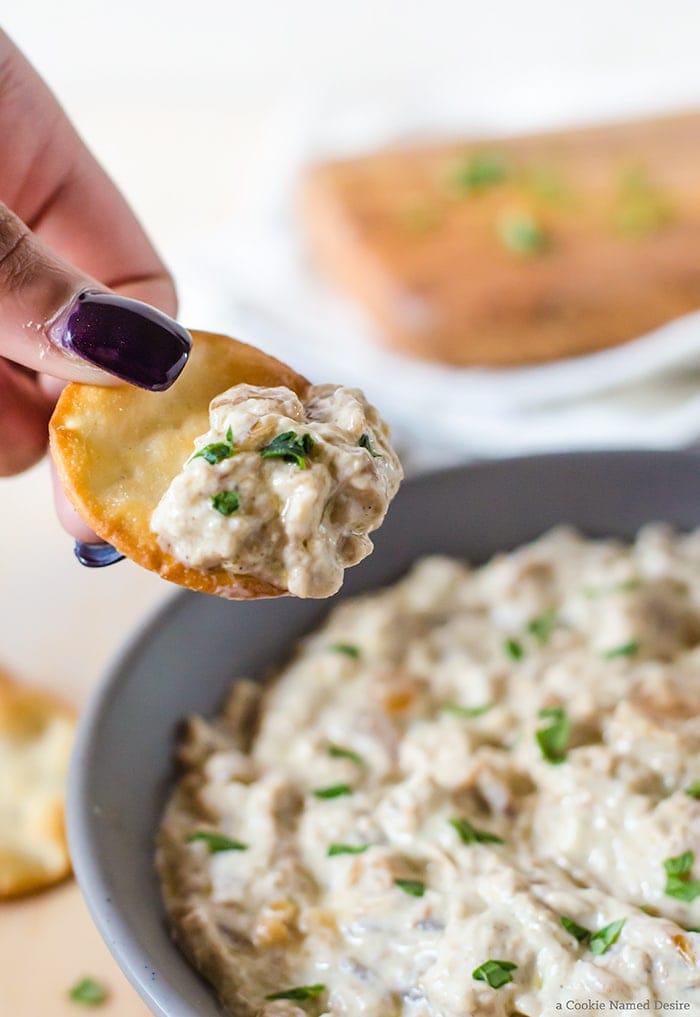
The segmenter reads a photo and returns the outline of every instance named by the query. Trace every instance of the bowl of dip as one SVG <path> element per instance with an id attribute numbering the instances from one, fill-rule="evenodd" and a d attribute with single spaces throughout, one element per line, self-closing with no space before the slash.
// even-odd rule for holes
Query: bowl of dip
<path id="1" fill-rule="evenodd" d="M 299 638 L 317 628 L 327 614 L 344 599 L 397 581 L 421 556 L 443 554 L 478 564 L 534 539 L 561 523 L 575 527 L 586 537 L 631 540 L 646 523 L 661 522 L 683 532 L 700 525 L 700 456 L 692 452 L 607 452 L 542 456 L 475 464 L 409 480 L 402 487 L 375 542 L 375 553 L 348 574 L 342 592 L 328 602 L 284 599 L 236 604 L 193 593 L 178 593 L 132 640 L 100 685 L 81 722 L 71 772 L 68 806 L 69 839 L 76 874 L 97 926 L 122 969 L 154 1013 L 166 1017 L 220 1017 L 225 1013 L 214 993 L 175 945 L 166 919 L 154 859 L 157 834 L 174 782 L 173 753 L 182 720 L 190 714 L 215 715 L 235 677 L 263 679 L 288 660 Z"/>

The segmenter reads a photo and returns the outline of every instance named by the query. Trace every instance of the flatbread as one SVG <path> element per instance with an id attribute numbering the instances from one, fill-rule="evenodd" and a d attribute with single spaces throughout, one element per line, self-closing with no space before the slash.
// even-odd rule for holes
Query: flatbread
<path id="1" fill-rule="evenodd" d="M 49 694 L 17 683 L 0 671 L 0 899 L 20 896 L 40 890 L 66 878 L 71 870 L 64 825 L 65 782 L 74 735 L 75 719 L 70 708 Z"/>
<path id="2" fill-rule="evenodd" d="M 184 565 L 162 549 L 150 527 L 150 516 L 170 483 L 194 450 L 194 439 L 209 430 L 208 406 L 213 397 L 241 382 L 261 386 L 286 386 L 303 398 L 309 382 L 287 366 L 255 348 L 224 336 L 192 331 L 193 345 L 189 363 L 176 383 L 167 392 L 153 393 L 130 386 L 107 387 L 71 384 L 61 394 L 50 424 L 51 448 L 59 476 L 69 499 L 83 519 L 97 534 L 135 562 L 177 584 L 230 599 L 247 599 L 282 595 L 285 591 L 252 576 L 232 574 L 223 569 L 202 570 Z"/>

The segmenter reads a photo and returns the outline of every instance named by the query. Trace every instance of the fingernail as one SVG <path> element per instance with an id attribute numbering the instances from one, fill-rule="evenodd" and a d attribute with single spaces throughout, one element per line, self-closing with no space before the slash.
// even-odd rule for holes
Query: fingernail
<path id="1" fill-rule="evenodd" d="M 126 557 L 115 549 L 112 545 L 105 542 L 86 542 L 75 540 L 74 553 L 81 565 L 90 568 L 99 568 L 108 566 L 124 559 Z"/>
<path id="2" fill-rule="evenodd" d="M 189 333 L 171 318 L 147 304 L 115 294 L 86 289 L 52 323 L 49 332 L 53 342 L 92 364 L 129 383 L 153 391 L 161 391 L 170 387 L 186 365 L 192 343 Z"/>

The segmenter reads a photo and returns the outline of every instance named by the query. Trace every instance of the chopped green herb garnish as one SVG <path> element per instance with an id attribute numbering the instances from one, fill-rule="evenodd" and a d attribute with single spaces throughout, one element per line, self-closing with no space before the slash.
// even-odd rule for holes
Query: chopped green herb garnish
<path id="1" fill-rule="evenodd" d="M 301 469 L 307 469 L 307 460 L 314 447 L 313 437 L 307 433 L 300 437 L 293 431 L 288 431 L 277 436 L 259 451 L 262 458 L 280 458 L 287 462 L 296 464 Z"/>
<path id="2" fill-rule="evenodd" d="M 571 732 L 571 725 L 565 710 L 560 706 L 539 711 L 538 716 L 542 719 L 551 721 L 551 723 L 537 730 L 535 736 L 543 757 L 552 764 L 558 764 L 565 760 Z"/>
<path id="3" fill-rule="evenodd" d="M 560 921 L 564 929 L 568 932 L 580 943 L 588 942 L 591 936 L 591 931 L 577 923 L 572 919 L 565 916 L 560 916 Z"/>
<path id="4" fill-rule="evenodd" d="M 320 799 L 332 799 L 353 794 L 353 789 L 350 785 L 341 783 L 341 784 L 332 785 L 324 788 L 320 788 L 313 791 L 314 796 Z"/>
<path id="5" fill-rule="evenodd" d="M 610 947 L 616 943 L 625 924 L 626 919 L 621 919 L 613 922 L 591 935 L 589 946 L 591 952 L 595 955 L 602 955 L 606 953 Z"/>
<path id="6" fill-rule="evenodd" d="M 456 830 L 464 844 L 469 845 L 477 843 L 487 843 L 504 844 L 503 839 L 496 835 L 488 832 L 479 830 L 472 825 L 470 821 L 465 818 L 452 818 L 447 821 Z"/>
<path id="7" fill-rule="evenodd" d="M 509 961 L 489 959 L 474 970 L 472 974 L 473 979 L 486 982 L 492 988 L 497 989 L 513 981 L 511 973 L 517 969 L 517 965 Z"/>
<path id="8" fill-rule="evenodd" d="M 78 982 L 70 989 L 68 994 L 71 1001 L 88 1006 L 98 1006 L 107 1000 L 108 996 L 107 990 L 97 981 L 90 977 L 85 977 Z"/>
<path id="9" fill-rule="evenodd" d="M 617 232 L 631 239 L 641 239 L 652 235 L 657 232 L 673 218 L 673 212 L 671 204 L 660 188 L 652 181 L 646 168 L 641 166 L 627 168 L 621 177 L 613 211 L 613 225 Z"/>
<path id="10" fill-rule="evenodd" d="M 596 955 L 603 955 L 618 939 L 626 920 L 622 919 L 613 922 L 594 933 L 566 916 L 560 916 L 560 921 L 565 930 L 571 934 L 578 942 L 583 944 L 587 943 L 592 953 Z"/>
<path id="11" fill-rule="evenodd" d="M 513 253 L 523 257 L 528 257 L 542 253 L 547 245 L 547 239 L 545 231 L 532 215 L 525 213 L 511 213 L 503 215 L 498 221 L 497 226 L 498 238 L 503 246 Z"/>
<path id="12" fill-rule="evenodd" d="M 327 990 L 325 984 L 313 984 L 315 985 L 301 986 L 292 988 L 269 994 L 264 998 L 269 1001 L 278 1000 L 284 1000 L 301 1001 L 314 1000 Z"/>
<path id="13" fill-rule="evenodd" d="M 485 704 L 480 706 L 470 707 L 463 706 L 448 701 L 441 706 L 441 711 L 447 713 L 464 718 L 475 718 L 484 715 L 493 708 L 493 704 Z"/>
<path id="14" fill-rule="evenodd" d="M 631 640 L 616 647 L 614 647 L 604 653 L 604 659 L 613 659 L 633 656 L 640 650 L 640 643 L 636 640 Z"/>
<path id="15" fill-rule="evenodd" d="M 363 765 L 364 761 L 360 755 L 352 750 L 342 746 L 332 743 L 328 747 L 328 754 L 333 758 L 346 759 L 359 765 Z"/>
<path id="16" fill-rule="evenodd" d="M 548 642 L 557 623 L 557 616 L 555 610 L 550 610 L 530 620 L 527 626 L 527 630 L 542 646 Z"/>
<path id="17" fill-rule="evenodd" d="M 358 441 L 358 445 L 368 451 L 372 457 L 377 458 L 382 458 L 381 454 L 374 451 L 372 447 L 370 437 L 368 433 L 363 433 Z"/>
<path id="18" fill-rule="evenodd" d="M 681 876 L 687 875 L 691 872 L 694 861 L 694 852 L 688 850 L 677 856 L 670 857 L 664 861 L 664 869 L 668 875 Z"/>
<path id="19" fill-rule="evenodd" d="M 513 638 L 507 638 L 503 644 L 503 649 L 507 656 L 514 661 L 519 661 L 523 659 L 524 655 L 524 650 L 521 643 L 517 640 Z"/>
<path id="20" fill-rule="evenodd" d="M 214 465 L 234 455 L 236 451 L 233 442 L 232 429 L 229 427 L 226 433 L 226 441 L 208 444 L 192 455 L 191 459 L 204 458 L 207 463 Z"/>
<path id="21" fill-rule="evenodd" d="M 494 152 L 482 151 L 470 155 L 453 166 L 448 178 L 449 187 L 460 196 L 482 191 L 487 188 L 504 182 L 510 174 L 511 170 L 507 160 L 501 155 Z"/>
<path id="22" fill-rule="evenodd" d="M 341 843 L 332 843 L 327 850 L 327 856 L 331 857 L 339 855 L 358 855 L 363 853 L 368 850 L 370 844 L 358 845 L 353 845 Z"/>
<path id="23" fill-rule="evenodd" d="M 229 516 L 238 510 L 240 504 L 240 500 L 238 492 L 234 490 L 224 490 L 211 497 L 211 504 L 216 511 L 225 516 Z"/>
<path id="24" fill-rule="evenodd" d="M 692 903 L 700 894 L 700 880 L 692 880 L 674 876 L 668 876 L 666 881 L 665 892 L 667 895 L 683 901 L 687 903 Z"/>
<path id="25" fill-rule="evenodd" d="M 403 879 L 395 879 L 394 881 L 395 885 L 409 895 L 420 898 L 424 895 L 425 889 L 425 883 L 419 880 Z"/>
<path id="26" fill-rule="evenodd" d="M 358 660 L 360 656 L 360 650 L 355 644 L 337 643 L 330 648 L 336 653 L 344 655 Z"/>
<path id="27" fill-rule="evenodd" d="M 700 780 L 694 782 L 685 789 L 685 794 L 693 798 L 700 799 Z"/>
<path id="28" fill-rule="evenodd" d="M 205 843 L 211 854 L 229 851 L 243 851 L 248 850 L 248 845 L 219 833 L 206 831 L 195 831 L 186 837 L 186 843 L 201 842 Z"/>
<path id="29" fill-rule="evenodd" d="M 695 860 L 694 851 L 688 850 L 679 855 L 668 858 L 663 862 L 666 876 L 665 894 L 688 903 L 693 902 L 700 894 L 700 880 L 691 880 L 690 875 Z"/>

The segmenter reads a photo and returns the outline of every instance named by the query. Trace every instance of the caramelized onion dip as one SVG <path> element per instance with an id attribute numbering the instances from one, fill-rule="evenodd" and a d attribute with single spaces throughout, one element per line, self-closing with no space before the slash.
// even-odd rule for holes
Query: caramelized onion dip
<path id="1" fill-rule="evenodd" d="M 680 536 L 657 524 L 642 530 L 633 546 L 587 539 L 564 527 L 478 568 L 443 557 L 424 558 L 396 586 L 341 603 L 268 688 L 244 679 L 236 682 L 220 718 L 190 718 L 179 752 L 184 773 L 166 809 L 159 837 L 158 862 L 165 902 L 178 942 L 231 1012 L 242 1017 L 553 1017 L 559 1012 L 621 1009 L 680 1010 L 700 1015 L 700 533 Z"/>
<path id="2" fill-rule="evenodd" d="M 151 524 L 162 548 L 186 565 L 204 569 L 223 567 L 233 573 L 252 575 L 299 597 L 329 597 L 341 587 L 345 568 L 356 564 L 372 552 L 369 534 L 380 526 L 404 473 L 390 444 L 387 426 L 359 390 L 326 384 L 311 386 L 303 402 L 291 389 L 237 385 L 215 398 L 210 405 L 210 430 L 196 441 L 196 450 L 169 486 L 152 515 Z"/>

